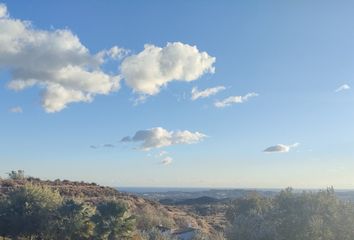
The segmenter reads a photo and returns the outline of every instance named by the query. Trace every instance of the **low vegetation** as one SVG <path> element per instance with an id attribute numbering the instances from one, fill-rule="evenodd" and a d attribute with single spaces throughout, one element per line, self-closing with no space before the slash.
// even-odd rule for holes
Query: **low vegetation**
<path id="1" fill-rule="evenodd" d="M 272 197 L 262 196 L 255 193 L 231 200 L 214 201 L 204 198 L 198 198 L 194 201 L 186 201 L 184 206 L 180 203 L 176 206 L 162 205 L 156 202 L 121 193 L 112 188 L 102 187 L 92 183 L 72 182 L 66 180 L 42 181 L 36 178 L 25 177 L 23 172 L 11 172 L 8 179 L 0 179 L 0 239 L 35 240 L 123 240 L 127 239 L 138 240 L 175 240 L 182 239 L 174 233 L 174 229 L 187 229 L 191 227 L 195 230 L 188 240 L 221 240 L 225 239 L 236 240 L 354 240 L 354 202 L 338 199 L 333 188 L 315 192 L 306 192 L 298 193 L 289 188 L 284 190 Z"/>
<path id="2" fill-rule="evenodd" d="M 228 228 L 226 235 L 228 239 L 256 240 L 340 240 L 354 240 L 354 206 L 353 202 L 339 200 L 336 196 L 333 188 L 317 192 L 308 192 L 296 193 L 290 188 L 280 192 L 276 197 L 270 198 L 261 197 L 256 195 L 246 198 L 234 200 L 227 211 L 226 216 L 231 224 Z"/>
<path id="3" fill-rule="evenodd" d="M 46 186 L 27 184 L 9 193 L 1 199 L 0 206 L 0 236 L 15 239 L 101 239 L 130 239 L 134 229 L 134 219 L 127 215 L 127 209 L 121 202 L 115 201 L 103 201 L 95 205 L 85 203 L 78 200 L 68 199 L 64 199 L 58 192 Z"/>
<path id="4" fill-rule="evenodd" d="M 0 179 L 0 239 L 71 239 L 75 240 L 86 239 L 94 240 L 99 239 L 113 240 L 118 239 L 122 240 L 127 239 L 140 240 L 177 239 L 172 230 L 179 230 L 189 226 L 198 230 L 196 236 L 213 236 L 213 229 L 195 216 L 175 207 L 167 207 L 156 202 L 120 192 L 113 188 L 100 186 L 94 183 L 76 182 L 61 180 L 47 181 L 25 176 L 23 171 L 12 171 L 7 179 Z M 172 231 L 162 232 L 156 229 L 161 226 L 169 229 Z"/>

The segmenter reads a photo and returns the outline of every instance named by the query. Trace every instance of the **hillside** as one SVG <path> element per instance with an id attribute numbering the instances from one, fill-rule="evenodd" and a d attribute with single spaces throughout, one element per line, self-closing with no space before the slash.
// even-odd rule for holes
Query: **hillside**
<path id="1" fill-rule="evenodd" d="M 210 218 L 204 217 L 192 212 L 185 208 L 176 206 L 167 206 L 159 203 L 159 202 L 147 199 L 130 194 L 120 192 L 114 188 L 102 186 L 93 183 L 77 182 L 65 180 L 54 180 L 56 181 L 42 180 L 37 178 L 27 177 L 29 178 L 17 179 L 0 179 L 0 196 L 5 195 L 17 188 L 19 188 L 29 183 L 43 185 L 59 191 L 60 195 L 69 199 L 81 199 L 87 202 L 94 204 L 103 200 L 110 199 L 118 200 L 124 202 L 127 206 L 129 211 L 137 220 L 137 229 L 145 229 L 158 226 L 162 226 L 174 229 L 184 229 L 190 227 L 197 229 L 206 234 L 212 234 L 216 232 L 216 229 Z"/>

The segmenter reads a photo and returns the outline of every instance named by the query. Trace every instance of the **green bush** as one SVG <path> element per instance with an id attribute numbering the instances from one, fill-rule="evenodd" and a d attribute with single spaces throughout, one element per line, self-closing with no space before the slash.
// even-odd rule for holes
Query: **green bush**
<path id="1" fill-rule="evenodd" d="M 0 199 L 0 237 L 15 239 L 61 240 L 82 240 L 86 239 L 109 240 L 117 240 L 130 239 L 135 227 L 134 217 L 127 215 L 127 209 L 122 203 L 115 201 L 102 201 L 95 206 L 91 204 L 71 199 L 65 200 L 60 196 L 59 192 L 47 186 L 30 184 L 27 184 L 21 187 L 15 188 L 11 192 Z"/>
<path id="2" fill-rule="evenodd" d="M 62 199 L 58 192 L 54 191 L 47 187 L 38 185 L 26 184 L 25 186 L 13 191 L 1 201 L 0 214 L 0 234 L 3 236 L 13 238 L 25 237 L 29 239 L 36 238 L 42 239 L 50 235 L 48 223 L 51 223 L 56 213 L 57 209 L 62 204 Z"/>
<path id="3" fill-rule="evenodd" d="M 257 240 L 337 240 L 350 240 L 354 239 L 354 204 L 351 202 L 344 202 L 339 200 L 336 196 L 333 187 L 323 191 L 315 192 L 294 193 L 292 189 L 287 189 L 281 192 L 273 199 L 256 196 L 249 198 L 237 200 L 231 205 L 226 215 L 228 219 L 232 224 L 227 233 L 228 239 Z"/>
<path id="4" fill-rule="evenodd" d="M 132 235 L 135 225 L 135 219 L 127 214 L 127 208 L 121 202 L 113 201 L 101 202 L 103 203 L 98 204 L 96 213 L 92 218 L 95 224 L 95 238 L 102 240 L 110 240 L 129 239 Z"/>
<path id="5" fill-rule="evenodd" d="M 53 239 L 63 240 L 76 239 L 90 239 L 94 235 L 94 231 L 95 225 L 91 219 L 95 212 L 95 208 L 88 204 L 82 202 L 78 202 L 73 200 L 67 200 L 58 208 L 56 221 L 52 225 Z"/>

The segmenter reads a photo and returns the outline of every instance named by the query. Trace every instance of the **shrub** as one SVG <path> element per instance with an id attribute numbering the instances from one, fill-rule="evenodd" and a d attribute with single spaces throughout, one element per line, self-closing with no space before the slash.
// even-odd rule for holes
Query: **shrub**
<path id="1" fill-rule="evenodd" d="M 58 192 L 54 191 L 47 187 L 38 185 L 26 184 L 25 186 L 13 191 L 6 197 L 2 200 L 0 210 L 0 223 L 1 235 L 4 236 L 13 238 L 24 237 L 30 238 L 35 237 L 42 238 L 49 234 L 47 225 L 50 223 L 54 217 L 57 207 L 61 204 L 62 199 Z"/>
<path id="2" fill-rule="evenodd" d="M 126 206 L 120 202 L 114 201 L 109 201 L 105 202 L 98 203 L 96 214 L 92 218 L 95 224 L 95 231 L 96 239 L 105 240 L 127 239 L 131 237 L 135 226 L 135 219 L 131 216 L 128 215 Z"/>

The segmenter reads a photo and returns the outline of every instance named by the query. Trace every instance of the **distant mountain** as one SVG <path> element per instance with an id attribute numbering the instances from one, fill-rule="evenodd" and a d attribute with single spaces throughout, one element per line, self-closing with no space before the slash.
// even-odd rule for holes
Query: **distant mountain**
<path id="1" fill-rule="evenodd" d="M 133 194 L 146 198 L 157 201 L 162 201 L 167 204 L 168 203 L 174 205 L 178 202 L 182 200 L 193 199 L 205 197 L 216 199 L 218 200 L 233 199 L 244 197 L 254 194 L 258 194 L 265 197 L 271 197 L 276 195 L 280 190 L 275 190 L 277 189 L 272 190 L 264 189 L 266 190 L 258 189 L 260 190 L 248 189 L 208 189 L 192 191 L 187 191 L 183 189 L 179 191 L 178 190 L 168 191 L 166 189 L 162 189 L 165 191 L 158 191 L 157 188 L 155 192 L 151 191 L 144 192 L 142 187 L 139 192 L 134 192 Z M 169 199 L 173 202 L 169 202 L 168 198 Z"/>

